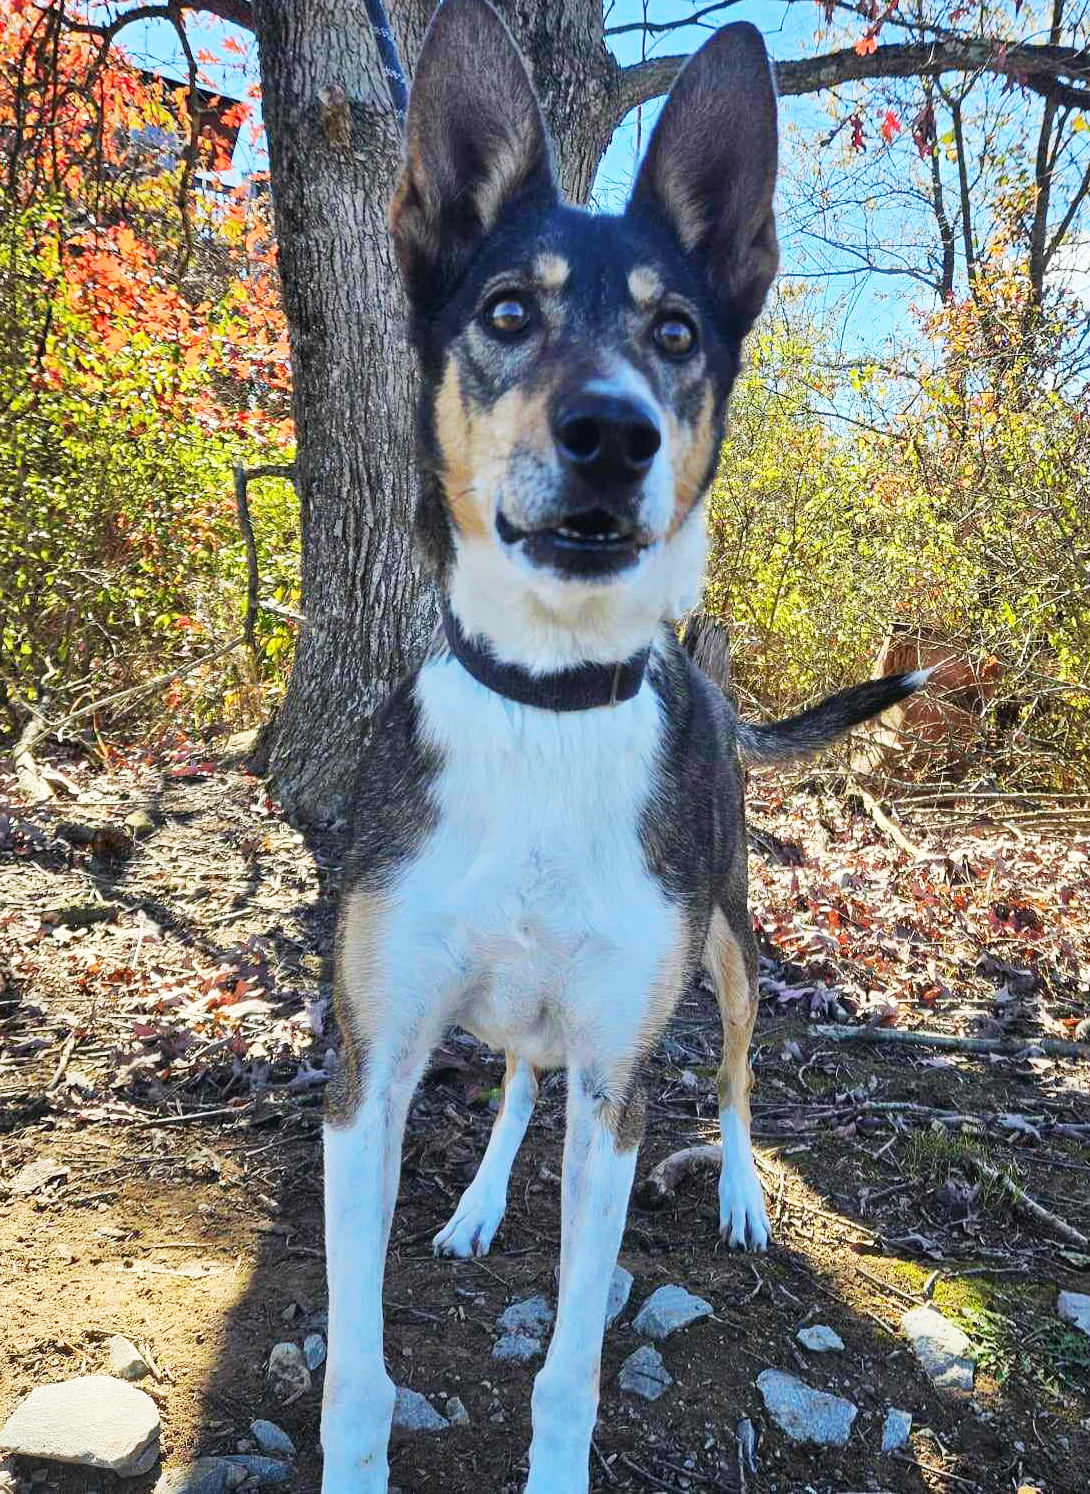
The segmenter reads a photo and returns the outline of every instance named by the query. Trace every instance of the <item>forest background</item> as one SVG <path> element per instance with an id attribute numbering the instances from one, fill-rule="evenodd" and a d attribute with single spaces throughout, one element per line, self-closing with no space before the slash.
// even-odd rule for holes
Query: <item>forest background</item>
<path id="1" fill-rule="evenodd" d="M 606 7 L 598 40 L 650 97 L 627 114 L 588 179 L 597 206 L 619 205 L 656 109 L 654 75 L 725 20 L 755 19 L 786 68 L 836 55 L 842 76 L 795 90 L 784 68 L 780 214 L 784 267 L 773 302 L 753 336 L 710 504 L 713 545 L 705 607 L 731 627 L 732 683 L 747 708 L 777 714 L 868 674 L 893 637 L 964 666 L 946 696 L 960 724 L 943 762 L 958 778 L 1074 793 L 1090 778 L 1090 232 L 1090 6 L 1077 0 L 959 5 L 926 0 L 706 5 L 623 0 Z M 42 727 L 87 739 L 205 740 L 274 718 L 289 692 L 300 619 L 324 605 L 308 589 L 299 539 L 320 499 L 294 461 L 299 394 L 295 404 L 262 110 L 262 65 L 243 6 L 78 5 L 58 0 L 11 0 L 0 30 L 0 730 L 13 742 Z M 364 665 L 377 688 L 410 662 L 417 626 L 377 639 Z M 235 506 L 238 469 L 275 469 L 247 486 L 260 585 L 248 618 L 247 540 Z M 409 430 L 374 458 L 393 483 L 409 481 Z M 866 70 L 896 48 L 917 48 L 918 65 L 886 77 Z M 400 586 L 390 606 L 427 615 L 427 592 Z M 355 572 L 364 596 L 377 589 L 375 551 Z M 370 524 L 396 531 L 403 514 L 371 505 Z M 338 104 L 325 90 L 326 126 Z"/>

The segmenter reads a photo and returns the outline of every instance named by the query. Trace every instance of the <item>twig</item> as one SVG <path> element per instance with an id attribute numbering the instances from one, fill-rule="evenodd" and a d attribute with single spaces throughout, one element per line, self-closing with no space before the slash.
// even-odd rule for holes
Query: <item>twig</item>
<path id="1" fill-rule="evenodd" d="M 1010 1198 L 1016 1210 L 1045 1226 L 1065 1241 L 1084 1250 L 1090 1250 L 1090 1239 L 1057 1215 L 1046 1209 L 1032 1198 L 1007 1175 L 1000 1173 L 970 1151 L 965 1158 L 966 1162 L 985 1179 L 999 1186 Z"/>
<path id="2" fill-rule="evenodd" d="M 45 1093 L 51 1093 L 57 1089 L 62 1081 L 66 1071 L 76 1043 L 77 1035 L 73 1031 L 66 1040 L 63 1046 L 56 1069 L 52 1078 L 45 1088 Z"/>
<path id="3" fill-rule="evenodd" d="M 927 1031 L 876 1027 L 815 1024 L 808 1030 L 816 1036 L 842 1042 L 869 1042 L 931 1047 L 962 1052 L 1018 1055 L 1036 1048 L 1049 1056 L 1090 1059 L 1090 1044 L 1047 1038 L 969 1038 Z"/>
<path id="4" fill-rule="evenodd" d="M 849 778 L 848 787 L 849 794 L 854 793 L 860 800 L 877 827 L 881 830 L 913 859 L 920 859 L 927 855 L 926 851 L 909 840 L 883 809 L 876 799 L 855 780 Z"/>
<path id="5" fill-rule="evenodd" d="M 230 1106 L 166 1116 L 144 1117 L 134 1121 L 133 1125 L 138 1128 L 159 1125 L 179 1124 L 228 1116 L 237 1117 L 245 1114 L 253 1108 L 254 1101 L 238 1108 Z"/>
<path id="6" fill-rule="evenodd" d="M 143 695 L 154 693 L 197 668 L 230 652 L 245 640 L 241 633 L 228 642 L 192 660 L 176 669 L 155 677 L 138 685 L 121 690 L 70 713 L 59 721 L 47 724 L 46 730 L 50 736 L 58 737 L 77 721 L 93 716 L 107 708 L 130 702 Z"/>
<path id="7" fill-rule="evenodd" d="M 250 481 L 265 477 L 281 477 L 293 480 L 295 473 L 294 465 L 267 465 L 250 468 L 235 465 L 233 469 L 236 507 L 246 550 L 248 580 L 247 603 L 243 627 L 243 638 L 251 650 L 256 650 L 255 626 L 259 603 L 259 578 L 256 545 L 248 501 L 247 488 Z"/>
<path id="8" fill-rule="evenodd" d="M 891 1455 L 901 1462 L 958 1483 L 972 1489 L 979 1489 L 980 1485 L 975 1482 L 960 1475 L 951 1473 L 935 1465 L 923 1462 L 917 1458 L 895 1452 Z"/>

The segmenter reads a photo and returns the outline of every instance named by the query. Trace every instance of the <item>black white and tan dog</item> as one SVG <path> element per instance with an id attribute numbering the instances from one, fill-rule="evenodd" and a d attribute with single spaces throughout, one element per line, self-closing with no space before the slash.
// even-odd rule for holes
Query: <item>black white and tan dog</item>
<path id="1" fill-rule="evenodd" d="M 517 48 L 486 0 L 446 0 L 429 27 L 411 91 L 404 168 L 389 214 L 422 379 L 419 431 L 423 485 L 416 532 L 441 587 L 443 628 L 425 661 L 395 689 L 366 746 L 340 918 L 335 995 L 344 1048 L 324 1131 L 330 1338 L 323 1411 L 324 1494 L 380 1494 L 388 1489 L 387 1448 L 395 1390 L 383 1362 L 382 1284 L 407 1108 L 434 1043 L 454 1023 L 508 1055 L 502 1103 L 479 1171 L 433 1243 L 441 1256 L 484 1255 L 502 1219 L 511 1167 L 531 1115 L 539 1070 L 562 1066 L 568 1079 L 556 1330 L 533 1388 L 528 1494 L 587 1491 L 607 1291 L 622 1236 L 644 1116 L 644 1061 L 702 961 L 714 979 L 722 1015 L 720 1232 L 729 1245 L 763 1249 L 770 1229 L 750 1149 L 747 1050 L 755 1015 L 755 949 L 747 905 L 742 765 L 786 761 L 812 753 L 920 686 L 920 671 L 851 688 L 785 723 L 748 726 L 679 645 L 671 627 L 699 594 L 706 547 L 702 498 L 714 472 L 743 340 L 758 315 L 778 264 L 773 202 L 777 153 L 776 97 L 761 34 L 746 23 L 719 30 L 685 66 L 662 111 L 625 212 L 598 216 L 561 200 L 540 108 Z"/>

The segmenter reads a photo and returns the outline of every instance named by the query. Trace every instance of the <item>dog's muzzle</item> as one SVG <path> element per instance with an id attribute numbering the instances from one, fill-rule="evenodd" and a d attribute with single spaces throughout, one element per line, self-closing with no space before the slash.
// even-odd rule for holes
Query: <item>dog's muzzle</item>
<path id="1" fill-rule="evenodd" d="M 643 402 L 631 396 L 583 392 L 564 401 L 557 407 L 552 424 L 554 441 L 565 479 L 556 516 L 531 530 L 519 529 L 500 511 L 495 522 L 500 539 L 507 545 L 520 544 L 531 562 L 574 577 L 603 577 L 632 566 L 652 539 L 637 520 L 642 485 L 663 442 L 657 415 Z"/>

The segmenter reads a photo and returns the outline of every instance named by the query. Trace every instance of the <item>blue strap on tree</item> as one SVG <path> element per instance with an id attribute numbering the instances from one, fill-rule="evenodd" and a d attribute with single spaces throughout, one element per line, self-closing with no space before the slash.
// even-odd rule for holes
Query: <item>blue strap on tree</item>
<path id="1" fill-rule="evenodd" d="M 404 124 L 408 102 L 408 89 L 398 54 L 396 43 L 382 0 L 364 0 L 365 9 L 372 29 L 385 75 L 393 109 L 400 123 Z"/>

